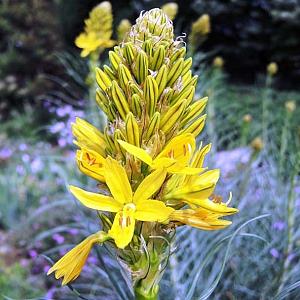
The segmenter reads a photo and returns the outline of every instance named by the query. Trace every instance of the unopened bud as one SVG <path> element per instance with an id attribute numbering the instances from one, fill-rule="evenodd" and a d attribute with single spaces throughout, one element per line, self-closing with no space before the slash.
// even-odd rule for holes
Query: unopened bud
<path id="1" fill-rule="evenodd" d="M 278 66 L 276 62 L 271 62 L 267 67 L 267 71 L 270 76 L 274 76 L 278 71 Z"/>
<path id="2" fill-rule="evenodd" d="M 246 123 L 250 123 L 252 120 L 252 116 L 249 114 L 245 114 L 243 117 L 243 121 Z"/>
<path id="3" fill-rule="evenodd" d="M 214 58 L 213 62 L 213 66 L 218 68 L 222 68 L 224 65 L 224 59 L 220 56 L 218 56 Z"/>
<path id="4" fill-rule="evenodd" d="M 296 107 L 296 102 L 292 100 L 289 101 L 288 100 L 285 104 L 285 107 L 287 111 L 291 113 L 295 111 Z"/>
<path id="5" fill-rule="evenodd" d="M 169 20 L 174 20 L 175 16 L 176 17 L 178 10 L 178 6 L 177 4 L 173 2 L 169 2 L 169 3 L 164 4 L 161 8 L 164 13 L 171 19 Z"/>
<path id="6" fill-rule="evenodd" d="M 256 137 L 251 143 L 251 147 L 256 151 L 261 151 L 263 149 L 264 145 L 262 139 L 260 137 Z"/>
<path id="7" fill-rule="evenodd" d="M 130 31 L 132 25 L 128 19 L 122 19 L 117 28 L 117 33 L 118 41 L 121 42 L 126 39 L 127 36 Z"/>

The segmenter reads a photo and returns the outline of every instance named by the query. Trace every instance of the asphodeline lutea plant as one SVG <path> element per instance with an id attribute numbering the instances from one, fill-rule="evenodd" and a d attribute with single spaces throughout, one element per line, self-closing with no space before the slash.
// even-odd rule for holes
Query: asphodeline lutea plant
<path id="1" fill-rule="evenodd" d="M 112 24 L 113 20 L 111 4 L 107 1 L 101 3 L 92 9 L 89 15 L 89 18 L 85 20 L 85 24 L 84 31 L 76 38 L 75 42 L 76 46 L 82 49 L 81 56 L 84 57 L 90 55 L 94 56 L 98 58 L 100 53 L 107 48 L 111 48 L 115 43 L 115 41 L 111 40 L 112 34 Z"/>
<path id="2" fill-rule="evenodd" d="M 56 279 L 63 277 L 63 285 L 78 277 L 93 245 L 103 243 L 112 248 L 131 274 L 131 282 L 137 299 L 157 299 L 161 277 L 175 241 L 176 228 L 187 225 L 204 230 L 218 230 L 226 227 L 232 223 L 223 217 L 236 213 L 237 209 L 228 207 L 228 202 L 222 202 L 221 197 L 214 196 L 214 190 L 219 177 L 219 170 L 208 170 L 202 165 L 211 145 L 196 147 L 196 139 L 203 129 L 205 121 L 204 109 L 208 98 L 195 99 L 195 89 L 198 78 L 191 73 L 192 59 L 186 57 L 186 48 L 182 40 L 174 38 L 172 21 L 159 9 L 153 9 L 140 15 L 125 41 L 109 52 L 110 65 L 96 70 L 96 78 L 98 86 L 96 101 L 107 116 L 107 123 L 103 133 L 85 120 L 77 119 L 73 126 L 73 132 L 78 149 L 76 157 L 79 169 L 85 174 L 93 178 L 98 182 L 96 191 L 86 191 L 80 187 L 70 186 L 70 191 L 84 206 L 98 211 L 102 224 L 102 231 L 92 234 L 62 258 L 49 270 L 49 274 L 55 272 Z"/>

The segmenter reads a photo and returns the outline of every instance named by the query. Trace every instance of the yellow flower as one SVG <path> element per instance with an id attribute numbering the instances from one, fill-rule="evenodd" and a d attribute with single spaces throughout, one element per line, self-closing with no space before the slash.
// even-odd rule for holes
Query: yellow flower
<path id="1" fill-rule="evenodd" d="M 107 1 L 105 1 L 96 6 L 89 14 L 89 18 L 85 20 L 85 27 L 84 32 L 77 37 L 75 41 L 76 46 L 82 49 L 81 56 L 85 57 L 97 50 L 108 48 L 112 47 L 115 43 L 115 41 L 111 40 L 112 32 L 112 11 L 111 4 Z"/>
<path id="2" fill-rule="evenodd" d="M 228 212 L 214 212 L 208 209 L 206 209 L 199 207 L 201 208 L 192 209 L 174 210 L 170 216 L 170 220 L 184 224 L 204 230 L 217 230 L 222 229 L 232 224 L 232 222 L 228 220 L 220 219 L 220 217 L 226 216 L 238 212 L 238 209 L 232 209 Z M 223 209 L 226 211 L 226 204 L 215 204 L 220 206 L 221 209 L 217 209 L 219 210 Z"/>
<path id="3" fill-rule="evenodd" d="M 115 43 L 115 42 L 111 40 L 101 39 L 95 32 L 92 32 L 88 33 L 82 33 L 76 38 L 75 43 L 77 47 L 83 49 L 80 56 L 84 57 L 88 56 L 91 52 L 93 52 L 99 48 L 108 48 L 112 47 Z"/>
<path id="4" fill-rule="evenodd" d="M 95 127 L 89 123 L 80 118 L 76 118 L 76 119 L 75 123 L 72 123 L 72 132 L 76 139 L 74 142 L 79 148 L 82 148 L 91 150 L 97 153 L 102 156 L 106 156 L 105 147 L 106 149 L 106 144 L 103 133 L 102 133 Z"/>
<path id="5" fill-rule="evenodd" d="M 187 133 L 174 137 L 154 159 L 148 154 L 146 150 L 135 146 L 123 141 L 119 140 L 118 141 L 123 148 L 129 153 L 133 155 L 144 162 L 148 165 L 153 169 L 166 168 L 169 173 L 195 174 L 199 173 L 204 170 L 200 168 L 196 168 L 188 167 L 187 165 L 194 151 L 195 147 L 195 137 L 191 134 Z"/>
<path id="6" fill-rule="evenodd" d="M 163 169 L 157 169 L 142 181 L 134 193 L 133 192 L 125 170 L 116 160 L 108 157 L 104 165 L 104 175 L 106 183 L 113 197 L 100 194 L 88 192 L 74 186 L 70 186 L 70 190 L 77 199 L 83 204 L 89 208 L 116 213 L 113 224 L 109 232 L 109 236 L 115 240 L 117 247 L 124 248 L 130 243 L 134 234 L 135 224 L 135 220 L 154 222 L 166 222 L 174 209 L 166 206 L 163 202 L 150 199 L 160 188 L 166 177 L 166 171 Z"/>
<path id="7" fill-rule="evenodd" d="M 82 149 L 76 151 L 76 159 L 78 167 L 82 173 L 83 173 L 99 181 L 104 182 L 105 182 L 105 179 L 103 173 L 104 172 L 103 165 L 105 161 L 105 158 L 100 155 L 96 152 L 89 149 L 89 150 L 82 148 Z"/>
<path id="8" fill-rule="evenodd" d="M 89 254 L 92 247 L 95 243 L 102 243 L 110 238 L 108 234 L 102 231 L 100 231 L 94 234 L 93 234 L 88 237 L 66 254 L 57 262 L 50 268 L 47 274 L 48 276 L 55 271 L 55 278 L 58 279 L 64 277 L 61 285 L 65 285 L 74 280 L 79 276 Z"/>
<path id="9" fill-rule="evenodd" d="M 189 36 L 189 41 L 192 47 L 196 48 L 199 46 L 200 40 L 204 38 L 210 33 L 211 29 L 210 20 L 210 16 L 207 14 L 205 14 L 201 16 L 192 24 L 191 32 Z"/>
<path id="10" fill-rule="evenodd" d="M 267 67 L 267 71 L 270 76 L 272 76 L 276 75 L 276 74 L 278 71 L 278 66 L 276 62 L 271 62 Z"/>
<path id="11" fill-rule="evenodd" d="M 168 16 L 170 20 L 174 20 L 177 14 L 178 10 L 178 4 L 174 2 L 170 2 L 165 4 L 161 7 L 161 8 L 164 13 Z"/>

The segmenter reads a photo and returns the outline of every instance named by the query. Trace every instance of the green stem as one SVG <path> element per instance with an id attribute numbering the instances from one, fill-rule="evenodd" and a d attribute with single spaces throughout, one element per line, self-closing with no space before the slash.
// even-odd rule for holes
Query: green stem
<path id="1" fill-rule="evenodd" d="M 269 117 L 269 108 L 271 100 L 271 94 L 272 78 L 271 76 L 267 76 L 266 80 L 266 84 L 265 91 L 262 102 L 262 131 L 263 141 L 265 145 L 267 144 L 268 140 L 268 136 L 267 132 L 269 123 L 270 122 Z"/>
<path id="2" fill-rule="evenodd" d="M 283 270 L 279 279 L 279 283 L 280 283 L 277 293 L 278 294 L 281 292 L 284 286 L 288 279 L 288 274 L 290 267 L 290 260 L 289 255 L 292 253 L 294 240 L 294 233 L 295 215 L 294 211 L 295 207 L 295 195 L 294 190 L 295 188 L 297 175 L 299 171 L 299 166 L 296 166 L 295 171 L 291 180 L 291 184 L 288 197 L 287 210 L 288 222 L 287 243 L 285 251 L 285 258 L 283 266 Z"/>
<path id="3" fill-rule="evenodd" d="M 285 159 L 285 155 L 288 143 L 288 133 L 290 121 L 290 117 L 291 115 L 288 111 L 285 118 L 284 125 L 282 131 L 281 139 L 279 165 L 279 174 L 281 175 L 283 172 L 283 167 Z"/>
<path id="4" fill-rule="evenodd" d="M 216 139 L 215 120 L 215 116 L 214 97 L 212 91 L 209 91 L 209 100 L 207 104 L 207 119 L 208 117 L 207 124 L 207 128 L 208 134 L 212 143 L 212 153 L 214 153 L 216 148 L 217 142 L 216 144 Z"/>
<path id="5" fill-rule="evenodd" d="M 144 288 L 142 284 L 141 282 L 141 284 L 135 287 L 134 291 L 135 295 L 135 299 L 140 300 L 157 300 L 158 298 L 159 286 L 157 285 L 153 288 L 149 290 Z"/>

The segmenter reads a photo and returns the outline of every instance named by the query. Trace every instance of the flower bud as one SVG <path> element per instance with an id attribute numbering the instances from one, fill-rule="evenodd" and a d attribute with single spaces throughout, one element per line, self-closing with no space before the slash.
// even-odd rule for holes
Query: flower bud
<path id="1" fill-rule="evenodd" d="M 291 101 L 287 101 L 285 104 L 285 107 L 288 112 L 291 113 L 295 111 L 296 107 L 296 102 L 293 100 L 289 100 Z"/>
<path id="2" fill-rule="evenodd" d="M 128 19 L 122 19 L 117 28 L 117 32 L 118 42 L 121 42 L 125 40 L 130 31 L 132 25 Z"/>
<path id="3" fill-rule="evenodd" d="M 278 70 L 278 66 L 276 62 L 271 62 L 267 67 L 267 73 L 271 76 L 273 76 L 277 74 Z"/>
<path id="4" fill-rule="evenodd" d="M 243 117 L 243 121 L 246 123 L 251 123 L 252 119 L 252 116 L 249 114 L 245 114 Z"/>
<path id="5" fill-rule="evenodd" d="M 169 2 L 169 3 L 164 4 L 161 8 L 164 13 L 168 16 L 170 20 L 174 20 L 177 14 L 178 10 L 178 6 L 177 4 L 173 2 Z"/>
<path id="6" fill-rule="evenodd" d="M 253 150 L 257 151 L 261 151 L 263 149 L 264 145 L 262 139 L 260 137 L 256 137 L 251 143 L 251 148 L 252 146 Z"/>
<path id="7" fill-rule="evenodd" d="M 218 56 L 214 58 L 213 62 L 213 66 L 217 68 L 222 68 L 224 65 L 224 61 L 222 57 L 220 56 Z"/>

